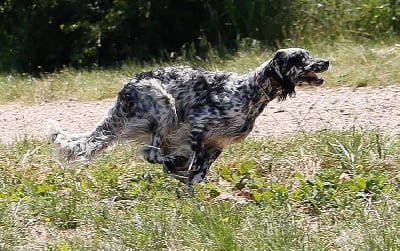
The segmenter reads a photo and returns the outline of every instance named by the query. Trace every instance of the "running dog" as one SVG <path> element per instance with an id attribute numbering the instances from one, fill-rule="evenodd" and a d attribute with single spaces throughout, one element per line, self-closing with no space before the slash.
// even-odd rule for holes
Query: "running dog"
<path id="1" fill-rule="evenodd" d="M 174 174 L 187 183 L 200 182 L 204 179 L 211 165 L 226 147 L 234 143 L 243 141 L 253 129 L 256 119 L 270 101 L 276 98 L 281 101 L 295 95 L 295 87 L 299 85 L 320 86 L 325 81 L 316 74 L 326 71 L 329 66 L 329 60 L 311 57 L 308 51 L 300 48 L 279 49 L 270 60 L 264 63 L 254 71 L 247 74 L 207 70 L 188 66 L 174 66 L 140 73 L 127 81 L 119 93 L 107 116 L 89 134 L 71 135 L 54 123 L 48 136 L 56 153 L 68 161 L 88 161 L 107 146 L 125 140 L 135 140 L 143 145 L 142 155 L 148 162 L 162 164 L 166 172 Z"/>

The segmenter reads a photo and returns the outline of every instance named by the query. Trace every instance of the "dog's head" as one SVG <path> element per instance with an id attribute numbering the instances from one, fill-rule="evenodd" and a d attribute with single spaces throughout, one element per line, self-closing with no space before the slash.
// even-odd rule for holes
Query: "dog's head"
<path id="1" fill-rule="evenodd" d="M 326 71 L 329 67 L 329 61 L 325 59 L 311 57 L 308 51 L 300 48 L 289 48 L 287 49 L 281 49 L 277 51 L 272 59 L 265 64 L 262 76 L 265 82 L 269 78 L 275 82 L 281 89 L 279 96 L 280 99 L 285 99 L 288 95 L 291 96 L 295 94 L 295 86 L 304 85 L 318 86 L 324 84 L 324 79 L 317 74 Z"/>

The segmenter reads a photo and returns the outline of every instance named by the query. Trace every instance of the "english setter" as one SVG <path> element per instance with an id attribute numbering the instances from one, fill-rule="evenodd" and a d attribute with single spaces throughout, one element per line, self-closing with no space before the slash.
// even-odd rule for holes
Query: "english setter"
<path id="1" fill-rule="evenodd" d="M 202 181 L 211 165 L 226 147 L 233 143 L 243 141 L 252 130 L 256 119 L 272 99 L 284 100 L 295 93 L 295 86 L 302 84 L 317 86 L 323 84 L 324 80 L 316 74 L 326 71 L 329 66 L 329 60 L 311 57 L 308 51 L 300 48 L 279 49 L 272 59 L 264 63 L 256 70 L 244 75 L 230 72 L 212 71 L 186 66 L 176 66 L 140 73 L 127 81 L 119 93 L 116 100 L 104 120 L 100 122 L 92 132 L 82 135 L 71 135 L 54 124 L 49 136 L 55 152 L 68 161 L 86 161 L 111 144 L 123 140 L 132 139 L 143 144 L 142 154 L 148 162 L 162 164 L 166 172 L 174 174 L 181 180 L 189 184 Z"/>

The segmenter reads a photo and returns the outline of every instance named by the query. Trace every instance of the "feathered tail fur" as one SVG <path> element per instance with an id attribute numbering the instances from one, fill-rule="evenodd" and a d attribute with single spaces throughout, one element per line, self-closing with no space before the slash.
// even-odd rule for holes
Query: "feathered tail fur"
<path id="1" fill-rule="evenodd" d="M 72 134 L 62 129 L 57 122 L 53 120 L 49 120 L 49 127 L 47 135 L 49 141 L 52 145 L 55 157 L 66 160 L 68 162 L 85 162 L 90 160 L 102 150 L 118 139 L 118 135 L 122 132 L 124 125 L 124 121 L 119 121 L 111 116 L 107 116 L 92 132 L 81 134 Z M 110 115 L 114 111 L 110 110 Z"/>

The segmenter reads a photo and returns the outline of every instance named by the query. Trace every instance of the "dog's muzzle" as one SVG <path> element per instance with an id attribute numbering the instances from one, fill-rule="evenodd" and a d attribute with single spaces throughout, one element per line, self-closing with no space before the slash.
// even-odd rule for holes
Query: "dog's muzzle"
<path id="1" fill-rule="evenodd" d="M 322 77 L 318 76 L 318 73 L 321 73 L 329 69 L 329 60 L 323 59 L 314 59 L 312 63 L 304 67 L 304 72 L 297 79 L 296 77 L 296 82 L 299 86 L 300 84 L 305 82 L 311 85 L 321 85 L 324 83 L 324 79 Z"/>
<path id="2" fill-rule="evenodd" d="M 323 59 L 317 58 L 319 59 L 315 59 L 314 62 L 313 62 L 305 67 L 304 69 L 307 71 L 311 71 L 315 73 L 318 73 L 326 71 L 329 67 L 329 60 Z"/>

